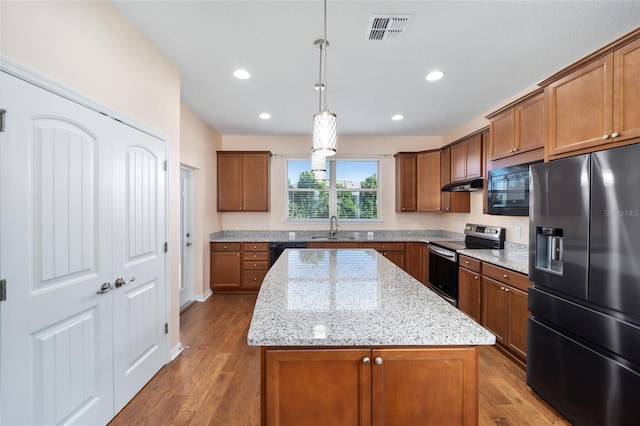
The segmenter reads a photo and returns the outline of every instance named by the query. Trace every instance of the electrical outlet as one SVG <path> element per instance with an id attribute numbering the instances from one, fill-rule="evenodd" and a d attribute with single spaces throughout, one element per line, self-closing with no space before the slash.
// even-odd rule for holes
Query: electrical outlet
<path id="1" fill-rule="evenodd" d="M 515 230 L 515 237 L 517 238 L 521 238 L 521 227 L 515 227 L 514 232 Z"/>

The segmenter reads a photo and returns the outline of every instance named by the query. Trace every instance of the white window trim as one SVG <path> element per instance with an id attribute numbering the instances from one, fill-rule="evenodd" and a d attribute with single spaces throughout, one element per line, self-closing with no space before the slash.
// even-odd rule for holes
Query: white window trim
<path id="1" fill-rule="evenodd" d="M 297 157 L 288 157 L 285 161 L 285 168 L 284 185 L 285 189 L 284 224 L 326 224 L 330 217 L 337 214 L 337 194 L 338 190 L 335 186 L 336 176 L 336 166 L 330 167 L 329 194 L 329 218 L 305 219 L 296 219 L 288 217 L 289 206 L 288 205 L 289 196 L 288 177 L 288 161 L 307 161 L 309 158 Z M 338 157 L 328 158 L 326 162 L 347 161 L 362 161 L 364 162 L 377 161 L 377 167 L 378 187 L 374 190 L 366 188 L 360 188 L 359 191 L 372 192 L 377 192 L 377 198 L 376 196 L 378 219 L 342 218 L 338 218 L 341 223 L 358 224 L 382 224 L 382 205 L 381 200 L 382 196 L 381 173 L 381 157 Z"/>

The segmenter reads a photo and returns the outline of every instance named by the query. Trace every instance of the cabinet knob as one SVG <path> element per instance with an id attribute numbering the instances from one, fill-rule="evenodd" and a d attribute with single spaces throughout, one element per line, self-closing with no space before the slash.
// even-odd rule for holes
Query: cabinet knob
<path id="1" fill-rule="evenodd" d="M 240 256 L 240 253 L 235 254 L 238 256 Z"/>
<path id="2" fill-rule="evenodd" d="M 368 357 L 363 357 L 362 359 L 362 363 L 365 364 L 370 364 L 370 358 Z"/>
<path id="3" fill-rule="evenodd" d="M 505 292 L 509 292 L 509 289 L 507 288 L 505 288 Z"/>
<path id="4" fill-rule="evenodd" d="M 503 274 L 503 278 L 508 279 L 508 276 L 505 274 Z"/>
<path id="5" fill-rule="evenodd" d="M 465 264 L 469 265 L 467 264 L 471 263 L 469 261 L 465 261 Z"/>
<path id="6" fill-rule="evenodd" d="M 477 280 L 478 280 L 478 276 L 476 275 L 473 277 Z"/>
<path id="7" fill-rule="evenodd" d="M 378 365 L 382 365 L 383 361 L 381 357 L 376 357 L 374 360 L 375 364 Z"/>
<path id="8" fill-rule="evenodd" d="M 227 245 L 224 245 L 224 249 L 227 249 Z"/>
<path id="9" fill-rule="evenodd" d="M 255 258 L 257 258 L 257 255 L 255 254 L 252 256 Z"/>
<path id="10" fill-rule="evenodd" d="M 618 137 L 619 135 L 619 133 L 617 132 L 613 132 L 615 133 L 612 133 L 611 137 L 614 138 Z"/>
<path id="11" fill-rule="evenodd" d="M 503 287 L 501 287 L 501 290 L 503 291 L 506 289 Z"/>
<path id="12" fill-rule="evenodd" d="M 257 278 L 255 277 L 252 279 L 255 281 L 257 281 Z"/>
<path id="13" fill-rule="evenodd" d="M 603 135 L 602 139 L 605 140 L 609 139 L 609 135 L 608 134 L 604 134 L 606 135 Z"/>
<path id="14" fill-rule="evenodd" d="M 257 264 L 254 264 L 254 267 L 257 267 Z"/>

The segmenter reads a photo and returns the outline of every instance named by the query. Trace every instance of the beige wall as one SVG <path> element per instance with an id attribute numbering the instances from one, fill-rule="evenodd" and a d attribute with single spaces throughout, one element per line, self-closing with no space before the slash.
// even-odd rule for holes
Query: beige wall
<path id="1" fill-rule="evenodd" d="M 166 135 L 170 142 L 170 263 L 169 287 L 171 291 L 171 347 L 175 346 L 179 340 L 179 316 L 177 291 L 178 271 L 179 204 L 180 126 L 180 72 L 108 2 L 82 1 L 66 2 L 60 1 L 26 2 L 1 1 L 0 54 L 28 68 Z"/>
<path id="2" fill-rule="evenodd" d="M 194 180 L 194 230 L 193 246 L 195 257 L 194 291 L 196 296 L 201 296 L 209 290 L 210 260 L 209 233 L 218 231 L 222 229 L 221 214 L 217 213 L 216 196 L 216 151 L 222 148 L 222 136 L 199 117 L 188 107 L 182 103 L 181 108 L 181 164 L 192 169 Z"/>

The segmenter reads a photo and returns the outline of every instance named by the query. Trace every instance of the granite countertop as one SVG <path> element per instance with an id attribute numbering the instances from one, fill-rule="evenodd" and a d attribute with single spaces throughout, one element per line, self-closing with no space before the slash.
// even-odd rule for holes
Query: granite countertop
<path id="1" fill-rule="evenodd" d="M 283 254 L 266 275 L 256 303 L 248 335 L 248 344 L 254 346 L 405 346 L 458 345 L 491 345 L 495 343 L 495 336 L 375 251 L 370 249 L 312 249 L 298 250 L 288 249 Z"/>
<path id="2" fill-rule="evenodd" d="M 526 245 L 518 244 L 507 244 L 503 250 L 479 249 L 474 249 L 458 250 L 458 253 L 470 257 L 515 271 L 523 274 L 528 275 L 528 248 Z"/>

